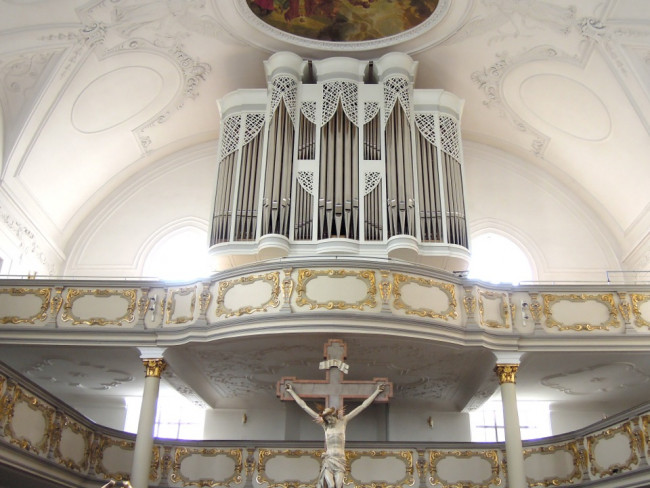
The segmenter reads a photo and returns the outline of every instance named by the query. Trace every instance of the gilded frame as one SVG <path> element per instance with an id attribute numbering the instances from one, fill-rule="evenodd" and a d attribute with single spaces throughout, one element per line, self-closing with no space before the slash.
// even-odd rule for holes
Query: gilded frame
<path id="1" fill-rule="evenodd" d="M 242 479 L 241 475 L 243 464 L 242 462 L 243 456 L 241 449 L 196 448 L 195 448 L 179 447 L 175 450 L 170 480 L 174 483 L 181 483 L 181 486 L 216 487 L 217 486 L 223 487 L 241 483 Z M 196 454 L 206 457 L 215 457 L 221 455 L 231 458 L 235 463 L 235 468 L 232 476 L 223 481 L 217 481 L 210 479 L 191 480 L 181 473 L 181 467 L 182 461 L 186 458 Z"/>
<path id="2" fill-rule="evenodd" d="M 639 463 L 639 458 L 638 454 L 639 448 L 639 441 L 633 430 L 631 422 L 628 421 L 617 427 L 608 429 L 596 435 L 590 435 L 586 437 L 588 457 L 591 468 L 590 470 L 593 475 L 601 478 L 622 472 L 626 470 L 632 470 L 632 466 Z M 621 432 L 629 438 L 630 455 L 624 464 L 615 463 L 606 468 L 599 465 L 596 460 L 594 453 L 596 445 L 602 440 L 610 439 Z"/>
<path id="3" fill-rule="evenodd" d="M 196 305 L 197 297 L 196 292 L 198 287 L 197 286 L 181 288 L 171 291 L 167 300 L 166 313 L 166 324 L 180 325 L 189 322 L 193 321 Z M 190 304 L 190 316 L 182 316 L 172 319 L 174 315 L 176 307 L 176 297 L 182 297 L 192 295 L 192 298 Z"/>
<path id="4" fill-rule="evenodd" d="M 370 270 L 353 271 L 345 270 L 322 270 L 300 269 L 298 275 L 296 306 L 307 306 L 312 310 L 319 308 L 324 308 L 328 310 L 339 309 L 337 310 L 354 309 L 364 311 L 365 307 L 372 308 L 376 306 L 376 297 L 377 291 L 375 275 L 374 271 Z M 306 294 L 306 287 L 309 282 L 314 279 L 321 276 L 325 276 L 336 279 L 348 277 L 355 277 L 364 282 L 367 288 L 366 297 L 354 303 L 347 302 L 340 300 L 332 300 L 325 302 L 321 302 L 308 298 Z"/>
<path id="5" fill-rule="evenodd" d="M 135 312 L 137 304 L 137 289 L 131 289 L 117 290 L 101 289 L 88 290 L 87 289 L 69 289 L 63 307 L 63 312 L 60 319 L 73 325 L 97 325 L 101 326 L 110 325 L 122 325 L 123 322 L 133 322 L 135 319 Z M 117 296 L 127 301 L 127 309 L 123 316 L 113 319 L 109 319 L 98 317 L 92 317 L 83 319 L 75 315 L 72 311 L 73 305 L 77 300 L 87 296 L 104 297 Z"/>
<path id="6" fill-rule="evenodd" d="M 446 488 L 488 488 L 495 485 L 500 485 L 502 480 L 499 476 L 500 466 L 498 454 L 498 450 L 474 451 L 462 451 L 458 450 L 450 451 L 441 451 L 435 450 L 430 452 L 429 470 L 431 475 L 429 480 L 432 485 L 440 484 Z M 475 457 L 478 457 L 487 461 L 490 463 L 492 478 L 479 483 L 463 480 L 451 484 L 440 478 L 437 472 L 437 466 L 440 461 L 451 456 L 459 459 Z"/>
<path id="7" fill-rule="evenodd" d="M 90 461 L 93 433 L 82 425 L 60 413 L 58 415 L 58 423 L 57 432 L 52 441 L 53 452 L 53 456 L 57 461 L 60 464 L 71 470 L 84 472 L 88 469 Z M 71 459 L 64 457 L 60 450 L 62 435 L 64 428 L 67 428 L 74 433 L 82 436 L 84 443 L 84 456 L 83 460 L 80 464 Z"/>
<path id="8" fill-rule="evenodd" d="M 586 461 L 576 440 L 559 445 L 544 446 L 526 449 L 523 452 L 524 460 L 534 454 L 552 454 L 559 451 L 566 451 L 573 457 L 573 470 L 567 478 L 551 477 L 544 478 L 543 480 L 535 480 L 527 476 L 528 487 L 531 488 L 539 486 L 544 487 L 571 484 L 582 480 L 583 467 L 586 467 Z"/>
<path id="9" fill-rule="evenodd" d="M 130 477 L 130 473 L 122 472 L 109 472 L 103 464 L 103 456 L 106 449 L 110 447 L 117 446 L 125 450 L 133 451 L 135 446 L 135 442 L 119 439 L 114 439 L 103 435 L 99 435 L 96 446 L 94 450 L 94 457 L 93 461 L 95 472 L 100 475 L 105 479 L 114 479 L 118 481 L 128 480 Z"/>
<path id="10" fill-rule="evenodd" d="M 650 327 L 650 321 L 643 318 L 641 314 L 640 307 L 643 303 L 650 301 L 650 294 L 640 294 L 634 293 L 630 295 L 632 302 L 632 309 L 635 319 L 635 325 L 638 327 Z"/>
<path id="11" fill-rule="evenodd" d="M 35 324 L 36 321 L 45 321 L 48 315 L 48 311 L 50 307 L 51 299 L 51 290 L 47 288 L 43 288 L 36 290 L 25 288 L 5 288 L 0 290 L 0 295 L 21 296 L 33 295 L 40 299 L 42 303 L 39 311 L 34 315 L 30 317 L 4 316 L 0 318 L 0 324 L 19 324 L 26 323 Z"/>
<path id="12" fill-rule="evenodd" d="M 619 328 L 621 324 L 617 317 L 618 312 L 614 299 L 613 294 L 607 294 L 591 295 L 583 294 L 579 295 L 575 294 L 563 295 L 542 294 L 543 302 L 543 311 L 546 318 L 546 326 L 549 328 L 556 327 L 561 331 L 573 330 L 574 331 L 587 331 L 602 330 L 607 331 L 612 327 Z M 604 305 L 608 308 L 609 314 L 609 319 L 603 323 L 595 325 L 587 323 L 563 324 L 555 319 L 552 314 L 552 305 L 561 301 L 568 301 L 576 303 L 583 303 L 587 301 L 595 301 Z"/>
<path id="13" fill-rule="evenodd" d="M 216 301 L 217 305 L 215 313 L 217 318 L 224 316 L 224 318 L 236 317 L 257 312 L 265 312 L 271 308 L 277 308 L 280 304 L 280 285 L 279 272 L 271 272 L 271 273 L 241 277 L 236 279 L 218 282 L 218 293 Z M 271 295 L 268 301 L 258 307 L 246 306 L 233 310 L 226 308 L 224 302 L 226 294 L 237 285 L 248 285 L 258 281 L 270 283 L 271 287 Z"/>
<path id="14" fill-rule="evenodd" d="M 398 273 L 394 273 L 393 282 L 393 291 L 394 299 L 393 304 L 396 309 L 403 309 L 408 314 L 423 317 L 435 318 L 445 320 L 456 319 L 458 315 L 457 310 L 457 302 L 455 294 L 455 286 L 452 284 L 440 282 L 432 279 L 410 276 Z M 425 308 L 414 309 L 403 301 L 401 287 L 410 283 L 414 283 L 427 288 L 436 288 L 443 292 L 448 298 L 449 305 L 447 309 L 441 312 L 437 312 L 433 310 Z"/>
<path id="15" fill-rule="evenodd" d="M 284 456 L 289 458 L 310 457 L 316 460 L 320 466 L 322 450 L 279 450 L 264 448 L 260 448 L 258 452 L 258 460 L 256 480 L 258 484 L 267 484 L 266 488 L 315 488 L 318 478 L 315 478 L 306 482 L 298 480 L 277 481 L 266 477 L 266 465 L 269 460 L 278 456 Z"/>
<path id="16" fill-rule="evenodd" d="M 10 442 L 28 451 L 38 454 L 47 454 L 54 432 L 55 427 L 54 420 L 56 412 L 54 408 L 35 397 L 24 392 L 18 385 L 13 386 L 13 395 L 9 395 L 8 390 L 5 394 L 6 398 L 5 412 L 6 420 L 4 427 L 4 435 L 9 438 Z M 30 441 L 26 439 L 18 437 L 13 428 L 12 423 L 16 404 L 23 401 L 31 410 L 42 413 L 45 423 L 45 430 L 41 441 L 35 445 Z"/>
<path id="17" fill-rule="evenodd" d="M 508 303 L 508 296 L 506 293 L 502 293 L 491 291 L 485 291 L 478 289 L 478 300 L 479 320 L 481 325 L 494 329 L 501 328 L 509 329 L 508 316 L 509 312 Z M 495 320 L 486 320 L 485 315 L 485 309 L 484 298 L 490 300 L 501 299 L 500 308 L 500 313 L 503 320 L 503 324 Z"/>
<path id="18" fill-rule="evenodd" d="M 414 467 L 413 452 L 406 450 L 396 452 L 384 451 L 346 451 L 345 455 L 347 463 L 344 484 L 352 483 L 355 488 L 399 488 L 405 486 L 411 486 L 415 484 L 414 471 Z M 392 484 L 385 482 L 374 482 L 367 484 L 361 482 L 352 477 L 351 472 L 352 463 L 362 457 L 368 457 L 380 459 L 385 459 L 390 457 L 397 458 L 405 463 L 405 474 L 404 478 Z"/>

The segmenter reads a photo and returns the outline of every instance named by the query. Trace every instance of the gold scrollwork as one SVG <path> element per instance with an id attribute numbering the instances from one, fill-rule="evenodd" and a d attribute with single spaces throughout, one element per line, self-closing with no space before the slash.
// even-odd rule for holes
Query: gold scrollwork
<path id="1" fill-rule="evenodd" d="M 103 463 L 104 452 L 111 447 L 118 447 L 123 450 L 132 451 L 134 450 L 135 443 L 133 441 L 129 441 L 111 438 L 100 434 L 96 439 L 96 443 L 93 455 L 93 460 L 95 467 L 95 472 L 100 475 L 105 479 L 113 479 L 119 481 L 128 480 L 131 474 L 124 472 L 109 472 Z"/>
<path id="2" fill-rule="evenodd" d="M 166 319 L 166 324 L 174 324 L 178 325 L 193 321 L 196 304 L 196 294 L 197 286 L 187 287 L 171 291 L 171 292 L 167 301 L 166 312 L 167 310 Z M 176 301 L 178 297 L 190 296 L 192 296 L 190 304 L 189 316 L 180 316 L 173 319 L 176 309 Z"/>
<path id="3" fill-rule="evenodd" d="M 125 322 L 133 322 L 135 318 L 135 311 L 137 304 L 137 291 L 134 289 L 114 290 L 102 289 L 89 290 L 79 289 L 69 289 L 67 295 L 63 309 L 61 320 L 66 321 L 70 321 L 72 325 L 121 325 Z M 97 317 L 80 318 L 72 312 L 73 305 L 77 300 L 87 296 L 93 296 L 103 298 L 114 296 L 121 298 L 127 301 L 127 307 L 123 316 L 113 319 Z"/>
<path id="4" fill-rule="evenodd" d="M 407 486 L 412 486 L 415 482 L 414 475 L 414 463 L 412 451 L 400 451 L 396 452 L 384 451 L 346 451 L 346 458 L 347 464 L 344 484 L 353 483 L 354 488 L 395 488 Z M 374 481 L 370 483 L 364 483 L 356 479 L 351 476 L 351 466 L 354 461 L 363 457 L 369 457 L 375 459 L 397 458 L 405 463 L 405 474 L 403 478 L 393 483 Z"/>
<path id="5" fill-rule="evenodd" d="M 565 451 L 572 456 L 573 464 L 573 470 L 566 478 L 552 477 L 548 477 L 541 480 L 537 480 L 527 477 L 528 486 L 531 488 L 538 486 L 544 487 L 574 484 L 582 479 L 583 457 L 580 451 L 580 447 L 576 441 L 572 441 L 561 445 L 553 445 L 524 449 L 523 453 L 524 459 L 536 454 L 545 455 L 551 455 L 557 452 Z"/>
<path id="6" fill-rule="evenodd" d="M 280 285 L 279 272 L 274 272 L 261 275 L 246 276 L 237 279 L 220 282 L 218 288 L 216 315 L 218 317 L 225 316 L 225 318 L 236 317 L 257 312 L 264 312 L 271 308 L 275 308 L 279 306 L 280 302 Z M 258 307 L 246 306 L 242 307 L 237 310 L 228 309 L 224 304 L 225 296 L 231 289 L 237 285 L 249 285 L 256 282 L 265 282 L 271 284 L 271 295 L 267 301 Z"/>
<path id="7" fill-rule="evenodd" d="M 649 301 L 650 301 L 650 294 L 639 294 L 635 293 L 630 295 L 632 302 L 632 312 L 635 318 L 635 324 L 637 327 L 641 327 L 645 326 L 650 328 L 650 320 L 646 320 L 642 315 L 641 309 L 641 305 Z"/>
<path id="8" fill-rule="evenodd" d="M 633 465 L 638 464 L 639 460 L 638 454 L 639 446 L 637 436 L 634 434 L 631 422 L 629 421 L 617 427 L 608 429 L 598 434 L 587 436 L 586 440 L 587 444 L 588 456 L 591 468 L 591 473 L 595 476 L 603 477 L 621 473 L 623 471 L 632 469 Z M 597 444 L 601 441 L 610 439 L 619 434 L 622 434 L 628 437 L 629 441 L 630 454 L 624 463 L 615 463 L 607 467 L 600 466 L 595 457 L 595 449 Z"/>
<path id="9" fill-rule="evenodd" d="M 283 270 L 284 276 L 282 283 L 282 289 L 283 299 L 285 303 L 289 303 L 292 295 L 294 286 L 294 282 L 291 276 L 292 274 L 292 268 L 287 269 Z"/>
<path id="10" fill-rule="evenodd" d="M 161 456 L 160 452 L 161 448 L 157 446 L 153 446 L 152 458 L 151 459 L 149 475 L 149 481 L 154 482 L 158 480 L 159 472 L 161 465 Z"/>
<path id="11" fill-rule="evenodd" d="M 241 476 L 243 464 L 242 462 L 243 456 L 241 449 L 194 448 L 180 447 L 175 449 L 174 458 L 174 462 L 170 479 L 174 483 L 182 483 L 182 486 L 214 487 L 219 486 L 227 486 L 236 485 L 242 482 Z M 199 455 L 205 457 L 225 456 L 233 460 L 235 465 L 232 475 L 224 480 L 205 479 L 193 480 L 189 478 L 182 473 L 181 466 L 183 460 L 194 455 Z"/>
<path id="12" fill-rule="evenodd" d="M 143 362 L 145 369 L 145 377 L 153 377 L 160 378 L 162 374 L 166 368 L 167 364 L 165 360 L 161 358 L 155 359 L 144 359 Z"/>
<path id="13" fill-rule="evenodd" d="M 11 443 L 17 445 L 23 449 L 39 454 L 43 454 L 47 453 L 54 432 L 55 426 L 54 420 L 55 416 L 55 409 L 39 400 L 39 399 L 22 391 L 20 387 L 14 386 L 13 391 L 13 395 L 8 395 L 5 409 L 6 413 L 6 422 L 4 428 L 4 433 L 9 439 Z M 29 440 L 18 436 L 14 430 L 12 423 L 14 416 L 16 407 L 18 403 L 24 403 L 33 411 L 40 412 L 44 419 L 45 424 L 43 434 L 40 442 L 34 444 Z"/>
<path id="14" fill-rule="evenodd" d="M 509 312 L 508 302 L 506 294 L 497 292 L 490 291 L 478 290 L 478 303 L 480 324 L 492 328 L 509 328 L 508 318 Z M 500 300 L 500 314 L 503 320 L 502 323 L 496 320 L 486 319 L 485 300 Z"/>
<path id="15" fill-rule="evenodd" d="M 394 273 L 394 307 L 397 309 L 404 309 L 407 314 L 417 315 L 421 317 L 437 318 L 445 320 L 453 319 L 457 318 L 457 303 L 455 295 L 455 286 L 452 284 L 439 282 L 435 280 L 418 277 L 409 276 L 397 273 Z M 446 310 L 442 311 L 436 311 L 426 308 L 414 309 L 402 300 L 402 286 L 410 283 L 414 283 L 420 286 L 430 288 L 436 288 L 444 293 L 448 299 L 448 306 Z"/>
<path id="16" fill-rule="evenodd" d="M 343 270 L 320 270 L 300 269 L 298 276 L 297 295 L 296 306 L 308 306 L 312 310 L 319 308 L 325 308 L 329 310 L 336 309 L 340 310 L 351 309 L 364 310 L 365 307 L 374 308 L 376 305 L 376 297 L 377 291 L 374 272 L 371 270 L 353 271 Z M 306 292 L 307 283 L 320 276 L 325 276 L 336 279 L 348 277 L 355 277 L 365 283 L 367 287 L 367 292 L 364 298 L 355 303 L 338 300 L 332 300 L 325 302 L 321 302 L 308 298 Z"/>
<path id="17" fill-rule="evenodd" d="M 518 370 L 518 364 L 497 364 L 494 369 L 495 373 L 496 373 L 499 380 L 499 384 L 510 383 L 516 383 L 516 374 Z"/>
<path id="18" fill-rule="evenodd" d="M 8 295 L 12 297 L 26 296 L 31 295 L 41 299 L 41 306 L 39 311 L 35 314 L 29 317 L 7 316 L 0 317 L 0 324 L 17 324 L 26 323 L 35 324 L 36 321 L 42 321 L 46 320 L 48 311 L 50 307 L 50 299 L 51 293 L 50 289 L 44 288 L 38 290 L 25 288 L 5 288 L 0 290 L 0 295 Z"/>
<path id="19" fill-rule="evenodd" d="M 501 484 L 501 479 L 499 475 L 500 467 L 497 450 L 477 451 L 461 451 L 457 450 L 451 451 L 430 451 L 430 470 L 431 476 L 429 480 L 432 485 L 440 484 L 446 488 L 487 488 Z M 491 479 L 476 482 L 468 480 L 464 480 L 451 483 L 440 478 L 438 474 L 438 463 L 448 457 L 454 457 L 458 459 L 468 459 L 473 457 L 477 457 L 486 461 L 490 464 L 491 470 Z"/>
<path id="20" fill-rule="evenodd" d="M 542 307 L 538 300 L 538 293 L 530 293 L 531 301 L 529 305 L 529 309 L 531 316 L 536 324 L 540 324 L 542 313 Z"/>
<path id="21" fill-rule="evenodd" d="M 320 464 L 321 457 L 324 451 L 320 450 L 275 450 L 264 448 L 260 448 L 258 454 L 258 463 L 256 480 L 258 484 L 266 484 L 268 488 L 314 488 L 317 482 L 317 478 L 308 481 L 292 480 L 279 481 L 268 478 L 266 474 L 266 465 L 269 460 L 279 456 L 291 458 L 308 457 L 315 459 Z"/>
<path id="22" fill-rule="evenodd" d="M 57 462 L 69 469 L 81 472 L 85 472 L 89 465 L 91 453 L 91 445 L 93 432 L 61 413 L 57 413 L 57 423 L 58 426 L 56 434 L 52 439 L 53 455 Z M 84 451 L 82 460 L 78 462 L 72 459 L 65 457 L 61 451 L 61 446 L 62 434 L 64 430 L 68 430 L 83 439 L 84 447 Z"/>
<path id="23" fill-rule="evenodd" d="M 544 314 L 546 317 L 546 324 L 548 328 L 556 327 L 561 331 L 571 330 L 578 331 L 609 330 L 610 327 L 618 327 L 621 325 L 617 317 L 617 308 L 612 294 L 588 295 L 584 294 L 580 295 L 575 294 L 565 295 L 558 295 L 542 294 L 544 305 Z M 555 303 L 561 301 L 567 301 L 577 303 L 583 303 L 589 301 L 595 301 L 604 305 L 608 308 L 609 316 L 608 320 L 602 323 L 597 325 L 586 323 L 563 324 L 553 318 L 552 311 L 552 307 Z"/>

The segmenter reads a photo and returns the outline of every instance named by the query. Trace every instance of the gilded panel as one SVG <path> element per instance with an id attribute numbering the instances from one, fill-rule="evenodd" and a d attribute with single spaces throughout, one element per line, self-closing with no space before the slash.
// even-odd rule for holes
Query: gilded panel
<path id="1" fill-rule="evenodd" d="M 635 319 L 635 324 L 637 327 L 641 327 L 645 326 L 650 328 L 650 317 L 644 317 L 641 308 L 646 303 L 650 302 L 650 294 L 639 294 L 633 293 L 631 295 L 632 305 L 632 309 Z"/>
<path id="2" fill-rule="evenodd" d="M 258 464 L 257 469 L 258 473 L 256 478 L 257 484 L 266 484 L 268 488 L 314 488 L 317 482 L 317 478 L 306 481 L 294 479 L 290 479 L 278 480 L 270 478 L 267 473 L 267 466 L 269 461 L 278 457 L 284 457 L 292 459 L 297 459 L 303 457 L 315 459 L 319 466 L 323 450 L 280 450 L 260 448 L 258 455 Z"/>
<path id="3" fill-rule="evenodd" d="M 377 290 L 375 276 L 374 272 L 370 270 L 352 271 L 344 270 L 317 270 L 301 269 L 298 274 L 297 295 L 296 304 L 299 306 L 307 306 L 312 310 L 319 308 L 343 310 L 348 309 L 364 310 L 366 307 L 373 308 L 376 306 L 376 298 Z M 350 302 L 342 300 L 331 300 L 321 301 L 307 296 L 307 286 L 311 281 L 320 277 L 325 277 L 333 279 L 343 279 L 349 277 L 353 277 L 361 281 L 366 287 L 366 295 L 356 302 Z"/>
<path id="4" fill-rule="evenodd" d="M 225 318 L 236 317 L 257 312 L 265 312 L 272 308 L 277 308 L 280 303 L 280 285 L 279 272 L 266 273 L 268 274 L 247 276 L 231 280 L 221 281 L 218 286 L 218 293 L 216 301 L 217 306 L 216 311 L 216 317 L 224 316 Z M 246 286 L 257 282 L 267 283 L 271 288 L 271 292 L 267 301 L 257 306 L 246 305 L 234 310 L 225 306 L 225 296 L 237 285 Z"/>
<path id="5" fill-rule="evenodd" d="M 120 439 L 116 439 L 104 436 L 99 436 L 93 451 L 93 457 L 92 461 L 95 466 L 95 472 L 100 475 L 105 479 L 113 479 L 117 481 L 128 480 L 130 477 L 130 473 L 126 471 L 120 471 L 112 470 L 105 466 L 105 455 L 107 450 L 113 447 L 123 450 L 128 457 L 132 459 L 135 442 Z"/>
<path id="6" fill-rule="evenodd" d="M 53 437 L 53 455 L 58 463 L 74 471 L 85 472 L 88 468 L 90 460 L 93 433 L 65 415 L 59 414 L 57 433 Z M 65 449 L 62 445 L 64 442 L 63 438 L 66 434 L 66 432 L 75 437 L 80 438 L 83 444 L 83 453 L 80 459 L 75 459 L 63 453 Z"/>
<path id="7" fill-rule="evenodd" d="M 528 458 L 535 455 L 552 455 L 559 452 L 567 452 L 572 458 L 573 469 L 569 475 L 564 478 L 558 476 L 552 477 L 546 477 L 542 480 L 538 480 L 528 477 L 527 480 L 529 488 L 540 486 L 543 487 L 564 485 L 565 484 L 573 484 L 580 481 L 582 478 L 583 467 L 586 467 L 586 460 L 584 460 L 577 442 L 573 441 L 560 445 L 543 446 L 534 448 L 524 449 L 523 453 L 524 459 Z"/>
<path id="8" fill-rule="evenodd" d="M 55 410 L 51 407 L 37 398 L 22 391 L 20 387 L 14 386 L 12 395 L 6 392 L 6 406 L 3 408 L 6 413 L 6 422 L 4 428 L 4 433 L 11 443 L 16 445 L 26 450 L 39 454 L 46 454 L 49 448 L 50 442 L 53 436 Z M 40 437 L 38 440 L 30 439 L 16 431 L 24 428 L 33 429 L 39 425 L 32 422 L 25 426 L 14 425 L 16 422 L 16 416 L 17 410 L 22 404 L 33 412 L 41 416 L 43 420 L 43 430 L 40 432 L 32 432 Z"/>
<path id="9" fill-rule="evenodd" d="M 446 320 L 457 318 L 457 304 L 454 285 L 420 277 L 416 277 L 395 273 L 393 283 L 394 307 L 397 309 L 403 309 L 408 314 L 423 317 L 436 318 Z M 418 308 L 414 308 L 403 300 L 403 287 L 408 284 L 415 284 L 422 287 L 436 289 L 442 292 L 447 298 L 447 309 L 435 311 L 424 307 Z"/>
<path id="10" fill-rule="evenodd" d="M 214 487 L 230 486 L 242 483 L 242 459 L 243 457 L 241 449 L 194 448 L 180 447 L 175 449 L 174 460 L 170 480 L 174 483 L 179 483 L 183 486 Z M 182 463 L 186 460 L 195 455 L 212 459 L 213 464 L 218 457 L 225 457 L 234 462 L 234 468 L 231 475 L 221 480 L 211 479 L 191 479 L 182 473 Z"/>
<path id="11" fill-rule="evenodd" d="M 508 305 L 507 293 L 502 293 L 490 291 L 478 290 L 478 304 L 480 325 L 492 328 L 509 328 L 508 317 L 510 313 Z M 489 313 L 488 306 L 490 302 L 497 307 L 498 320 Z"/>
<path id="12" fill-rule="evenodd" d="M 586 440 L 587 444 L 588 457 L 592 474 L 601 478 L 620 473 L 623 471 L 632 470 L 634 465 L 639 464 L 639 441 L 633 430 L 631 422 L 629 421 L 617 427 L 608 429 L 598 434 L 587 436 Z M 599 464 L 595 453 L 597 445 L 601 442 L 609 440 L 619 435 L 624 435 L 628 440 L 630 453 L 627 459 L 620 463 L 615 462 L 609 465 L 604 467 Z"/>
<path id="13" fill-rule="evenodd" d="M 0 316 L 0 324 L 20 324 L 25 323 L 34 324 L 38 321 L 41 322 L 46 320 L 50 306 L 51 296 L 51 290 L 47 288 L 38 289 L 18 288 L 5 288 L 0 290 L 0 302 L 8 300 L 14 305 L 18 306 L 20 303 L 28 309 L 34 309 L 24 314 L 16 315 L 6 315 Z M 25 297 L 34 297 L 33 304 L 27 304 Z M 8 305 L 0 306 L 5 312 L 12 307 Z"/>
<path id="14" fill-rule="evenodd" d="M 90 290 L 73 288 L 68 290 L 63 309 L 61 320 L 69 322 L 73 325 L 97 325 L 101 326 L 110 325 L 122 325 L 126 322 L 133 322 L 135 319 L 135 313 L 137 302 L 137 290 L 133 289 L 112 290 L 106 289 L 98 289 Z M 94 317 L 87 316 L 81 317 L 72 310 L 76 302 L 80 304 L 84 301 L 93 300 L 93 307 L 87 307 L 95 312 L 95 310 L 100 301 L 108 300 L 113 297 L 116 297 L 124 302 L 122 306 L 123 314 L 116 317 Z"/>
<path id="15" fill-rule="evenodd" d="M 414 463 L 413 452 L 404 450 L 396 452 L 384 451 L 376 451 L 346 451 L 347 468 L 346 469 L 345 484 L 352 483 L 355 488 L 396 488 L 406 486 L 411 486 L 415 483 L 414 472 Z M 404 463 L 405 473 L 402 479 L 393 482 L 373 480 L 370 484 L 362 482 L 354 478 L 351 473 L 353 463 L 364 457 L 368 457 L 372 459 L 383 459 L 394 458 Z"/>
<path id="16" fill-rule="evenodd" d="M 196 306 L 197 296 L 197 286 L 193 286 L 172 290 L 169 295 L 167 302 L 166 313 L 166 324 L 180 325 L 193 321 Z M 190 299 L 189 306 L 187 306 L 187 315 L 181 315 L 182 312 L 178 310 L 182 306 L 180 302 L 183 297 L 191 297 Z"/>
<path id="17" fill-rule="evenodd" d="M 445 488 L 488 488 L 495 485 L 500 485 L 502 481 L 499 475 L 500 468 L 499 464 L 498 453 L 496 450 L 479 451 L 434 451 L 430 451 L 430 470 L 431 476 L 429 480 L 432 485 L 440 485 Z M 449 481 L 441 479 L 438 472 L 439 470 L 438 464 L 443 460 L 448 458 L 463 459 L 477 458 L 488 463 L 491 473 L 491 477 L 482 481 L 468 480 Z"/>
<path id="18" fill-rule="evenodd" d="M 578 294 L 559 295 L 542 294 L 544 304 L 543 309 L 546 320 L 546 324 L 548 328 L 556 327 L 561 331 L 565 331 L 569 330 L 578 331 L 608 330 L 612 327 L 620 327 L 620 322 L 617 316 L 617 308 L 614 299 L 613 294 L 609 294 L 589 295 L 585 294 L 577 295 Z M 567 301 L 573 303 L 587 303 L 591 301 L 604 305 L 608 312 L 608 318 L 599 324 L 595 324 L 584 322 L 580 322 L 569 324 L 562 323 L 553 317 L 553 307 L 561 301 Z"/>

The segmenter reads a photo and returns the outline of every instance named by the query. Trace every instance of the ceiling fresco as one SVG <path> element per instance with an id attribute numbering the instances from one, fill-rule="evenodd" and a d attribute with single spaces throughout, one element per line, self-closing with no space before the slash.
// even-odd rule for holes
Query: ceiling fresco
<path id="1" fill-rule="evenodd" d="M 300 37 L 331 42 L 349 42 L 381 39 L 402 33 L 422 23 L 432 15 L 438 5 L 438 0 L 246 0 L 249 7 L 263 22 L 283 31 Z"/>

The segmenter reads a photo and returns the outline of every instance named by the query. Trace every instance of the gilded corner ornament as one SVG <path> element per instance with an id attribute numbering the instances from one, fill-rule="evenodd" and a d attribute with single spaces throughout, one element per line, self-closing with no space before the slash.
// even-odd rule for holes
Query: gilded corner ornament
<path id="1" fill-rule="evenodd" d="M 516 383 L 516 374 L 518 370 L 518 364 L 497 364 L 494 369 L 495 373 L 496 373 L 499 380 L 499 384 L 510 383 Z"/>
<path id="2" fill-rule="evenodd" d="M 145 369 L 146 377 L 155 377 L 160 378 L 163 372 L 166 368 L 167 364 L 165 360 L 161 358 L 157 359 L 144 359 L 143 362 Z"/>

